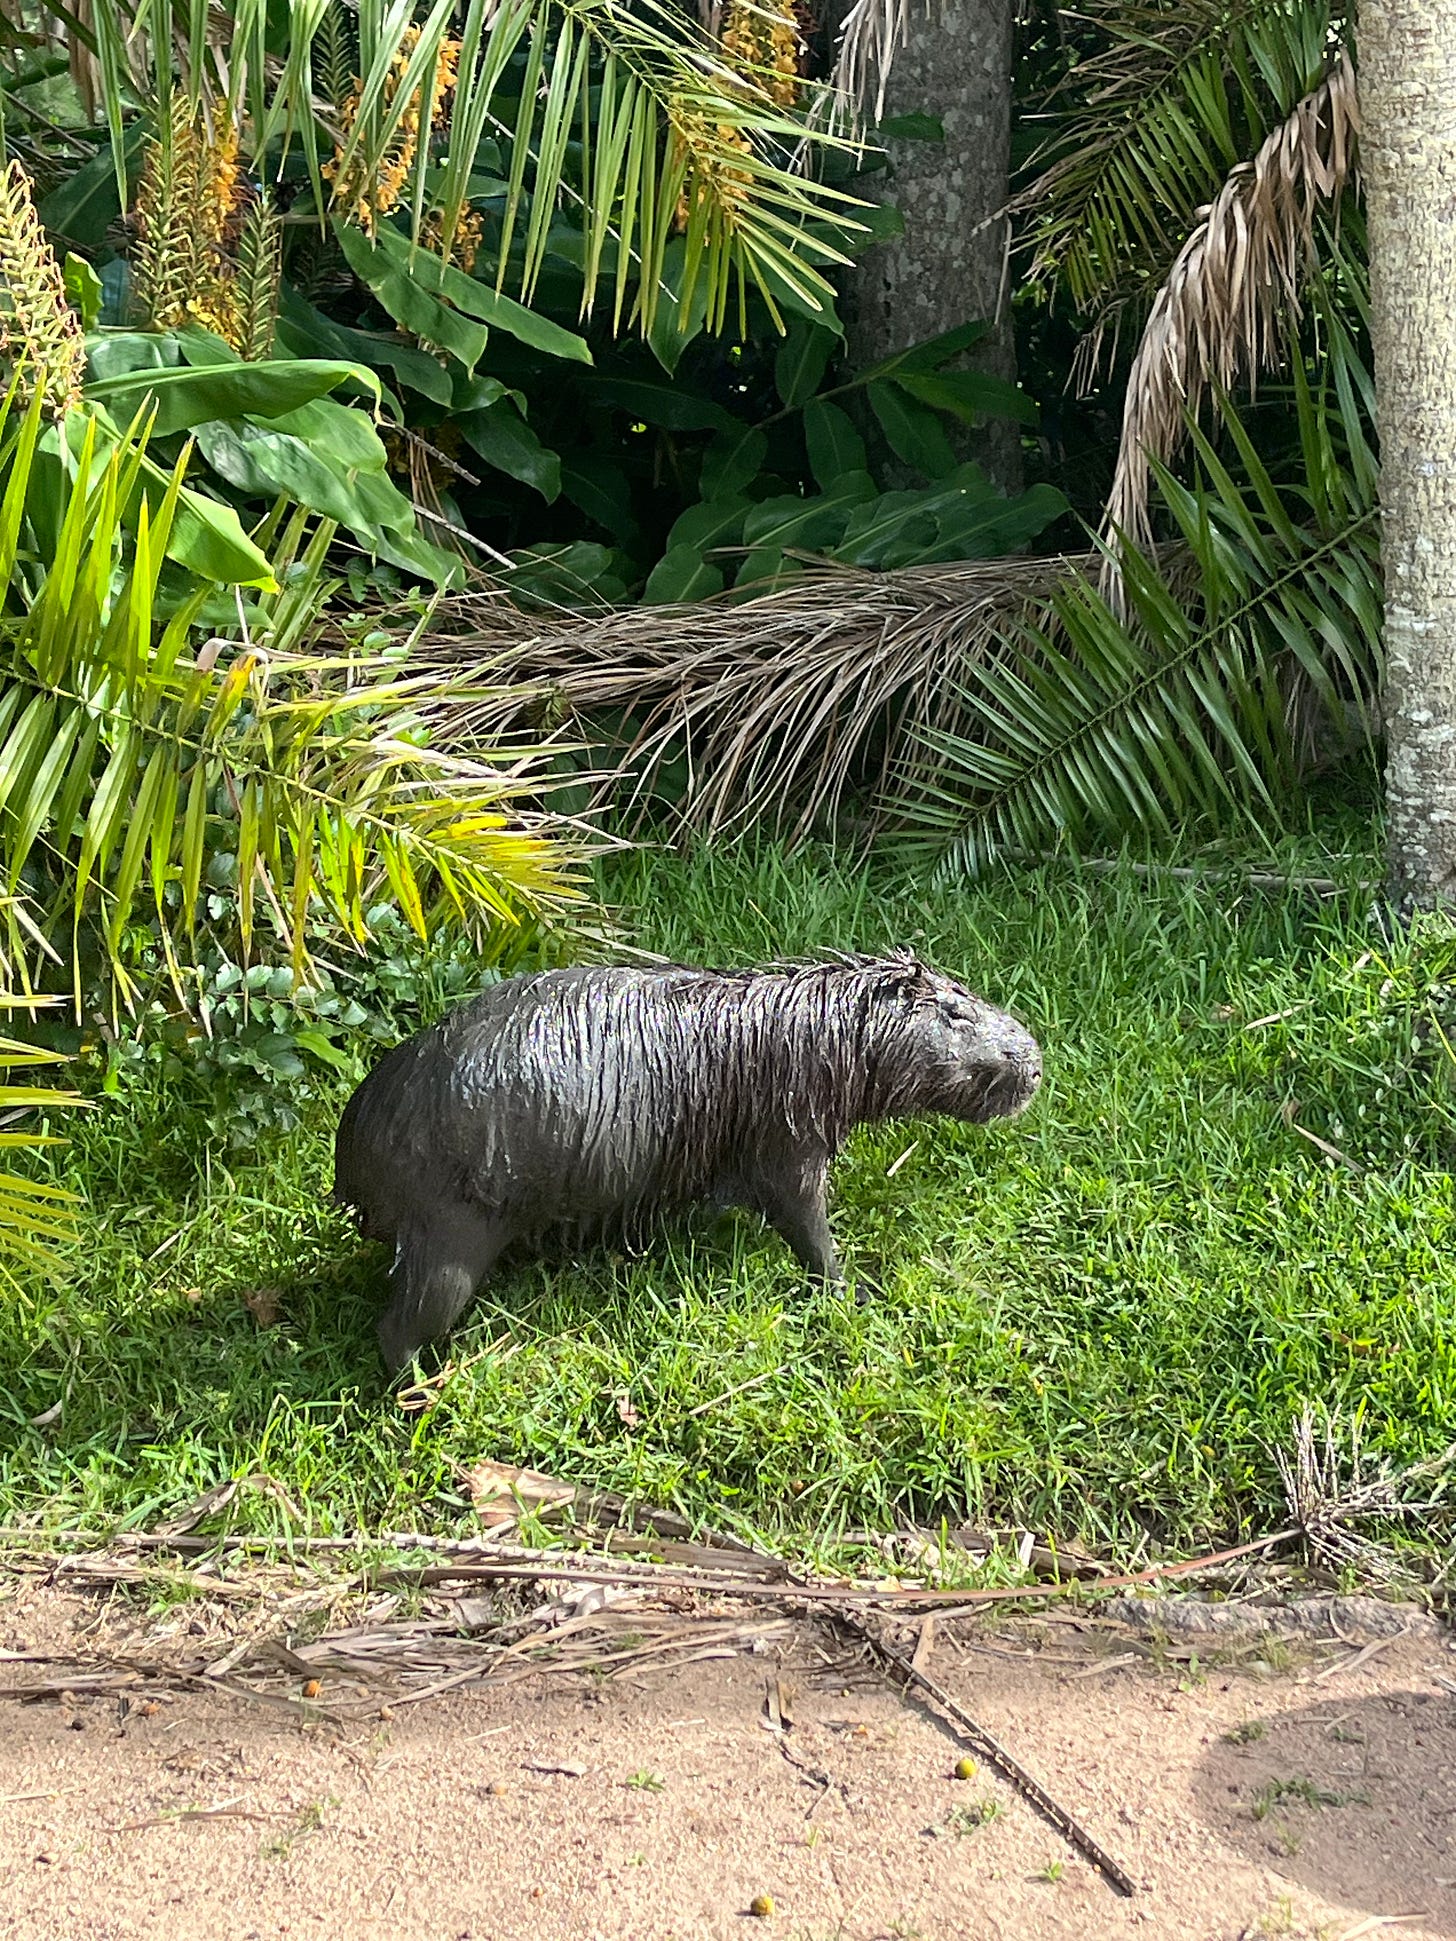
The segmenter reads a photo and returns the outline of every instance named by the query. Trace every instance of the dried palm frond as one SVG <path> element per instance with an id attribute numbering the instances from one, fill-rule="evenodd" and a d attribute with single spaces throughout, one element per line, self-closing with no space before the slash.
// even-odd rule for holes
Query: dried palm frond
<path id="1" fill-rule="evenodd" d="M 1336 205 L 1353 171 L 1358 118 L 1354 72 L 1345 53 L 1322 81 L 1269 136 L 1252 161 L 1239 164 L 1184 245 L 1156 297 L 1129 375 L 1118 459 L 1105 516 L 1104 532 L 1147 544 L 1150 462 L 1169 462 L 1210 384 L 1229 392 L 1239 378 L 1279 362 L 1291 321 L 1300 315 L 1302 274 L 1314 256 L 1314 220 L 1319 207 Z"/>
<path id="2" fill-rule="evenodd" d="M 1293 1451 L 1275 1451 L 1293 1520 L 1298 1523 L 1316 1559 L 1334 1571 L 1355 1568 L 1365 1581 L 1390 1583 L 1407 1574 L 1395 1549 L 1349 1528 L 1356 1521 L 1369 1520 L 1390 1524 L 1414 1516 L 1426 1519 L 1438 1511 L 1450 1516 L 1452 1500 L 1444 1487 L 1456 1462 L 1456 1444 L 1399 1472 L 1369 1476 L 1364 1463 L 1358 1418 L 1351 1421 L 1344 1435 L 1337 1435 L 1335 1424 L 1327 1419 L 1320 1438 L 1314 1409 L 1306 1406 L 1295 1426 Z M 1416 1480 L 1437 1482 L 1434 1493 L 1413 1501 L 1404 1486 Z"/>
<path id="3" fill-rule="evenodd" d="M 1381 590 L 1368 374 L 1337 314 L 1324 315 L 1326 362 L 1316 387 L 1298 362 L 1292 377 L 1301 479 L 1298 503 L 1280 487 L 1227 399 L 1220 411 L 1230 462 L 1200 430 L 1191 430 L 1199 471 L 1191 489 L 1156 467 L 1161 494 L 1178 531 L 1182 565 L 1170 574 L 1167 561 L 1124 541 L 1117 556 L 1121 598 L 1115 603 L 1091 576 L 1075 576 L 1053 597 L 1051 625 L 1021 622 L 1019 639 L 958 674 L 972 734 L 921 733 L 940 770 L 926 787 L 924 761 L 902 791 L 902 812 L 948 875 L 974 871 L 999 853 L 1166 833 L 1194 816 L 1275 825 L 1299 776 L 1309 714 L 1316 708 L 1341 737 L 1368 737 L 1380 676 Z"/>
<path id="4" fill-rule="evenodd" d="M 908 761 L 919 729 L 967 730 L 961 677 L 972 663 L 994 652 L 1016 615 L 1043 613 L 1072 563 L 1057 557 L 943 564 L 880 574 L 843 570 L 816 572 L 749 604 L 712 601 L 532 621 L 499 595 L 468 595 L 443 603 L 415 658 L 419 672 L 458 680 L 467 669 L 486 672 L 499 693 L 477 708 L 457 708 L 435 725 L 437 737 L 458 747 L 489 741 L 524 718 L 625 717 L 610 799 L 617 815 L 643 805 L 671 764 L 684 763 L 687 775 L 677 810 L 685 826 L 714 833 L 758 819 L 797 839 L 837 809 L 851 782 L 873 791 Z"/>
<path id="5" fill-rule="evenodd" d="M 896 53 L 906 40 L 912 0 L 853 0 L 845 14 L 837 42 L 833 73 L 834 113 L 841 118 L 853 119 L 860 113 L 871 114 L 876 122 L 883 116 L 888 83 Z"/>
<path id="6" fill-rule="evenodd" d="M 1040 104 L 1037 117 L 1050 131 L 1029 165 L 1034 177 L 1011 206 L 1029 220 L 1024 241 L 1031 258 L 1030 275 L 1096 318 L 1096 337 L 1107 336 L 1125 305 L 1144 303 L 1186 237 L 1199 207 L 1211 201 L 1226 178 L 1322 79 L 1346 32 L 1344 0 L 1085 0 L 1077 13 L 1078 59 Z"/>

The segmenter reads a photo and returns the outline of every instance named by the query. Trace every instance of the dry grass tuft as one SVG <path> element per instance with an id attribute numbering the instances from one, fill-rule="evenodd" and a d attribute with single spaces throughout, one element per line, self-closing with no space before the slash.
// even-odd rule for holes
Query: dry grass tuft
<path id="1" fill-rule="evenodd" d="M 1407 1517 L 1429 1518 L 1435 1513 L 1449 1514 L 1451 1505 L 1442 1488 L 1456 1462 L 1456 1443 L 1434 1457 L 1395 1474 L 1365 1475 L 1357 1421 L 1352 1423 L 1344 1447 L 1337 1438 L 1335 1425 L 1327 1420 L 1321 1438 L 1313 1409 L 1306 1408 L 1295 1427 L 1293 1451 L 1276 1455 L 1293 1519 L 1302 1531 L 1313 1558 L 1334 1572 L 1353 1571 L 1366 1583 L 1390 1585 L 1409 1577 L 1409 1569 L 1390 1544 L 1367 1538 L 1349 1526 L 1369 1518 L 1388 1525 Z M 1415 1480 L 1436 1482 L 1433 1496 L 1413 1501 L 1404 1487 Z"/>

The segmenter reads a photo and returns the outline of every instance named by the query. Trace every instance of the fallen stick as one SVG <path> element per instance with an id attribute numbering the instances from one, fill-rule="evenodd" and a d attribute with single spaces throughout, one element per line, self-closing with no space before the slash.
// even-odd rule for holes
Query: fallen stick
<path id="1" fill-rule="evenodd" d="M 966 1711 L 950 1693 L 917 1664 L 879 1636 L 856 1612 L 836 1613 L 841 1622 L 866 1641 L 874 1655 L 890 1668 L 905 1687 L 923 1696 L 952 1723 L 988 1764 L 1009 1781 L 1073 1848 L 1081 1852 L 1116 1891 L 1130 1898 L 1138 1891 L 1131 1877 L 1069 1810 L 1060 1804 L 1021 1763 Z"/>
<path id="2" fill-rule="evenodd" d="M 1090 1579 L 1072 1577 L 1050 1582 L 953 1590 L 883 1584 L 839 1584 L 797 1581 L 784 1563 L 779 1576 L 765 1578 L 672 1565 L 607 1564 L 599 1552 L 582 1552 L 579 1564 L 560 1551 L 521 1554 L 502 1545 L 494 1556 L 478 1545 L 460 1545 L 465 1558 L 430 1566 L 368 1568 L 358 1573 L 357 1583 L 334 1588 L 376 1588 L 381 1585 L 438 1586 L 456 1582 L 556 1582 L 637 1585 L 796 1603 L 883 1605 L 935 1610 L 944 1615 L 968 1614 L 985 1603 L 1029 1601 L 1134 1588 L 1213 1569 L 1271 1549 L 1302 1534 L 1295 1525 L 1246 1543 L 1189 1559 L 1154 1565 L 1138 1572 Z M 104 1556 L 78 1558 L 76 1575 L 105 1581 L 109 1561 L 128 1571 L 138 1568 Z M 218 1548 L 251 1551 L 252 1542 L 231 1544 L 225 1538 Z M 207 1579 L 207 1587 L 226 1592 L 228 1579 Z M 63 1577 L 68 1558 L 50 1560 Z M 165 1574 L 181 1579 L 191 1573 L 175 1571 Z"/>
<path id="3" fill-rule="evenodd" d="M 1091 1580 L 1074 1578 L 1053 1582 L 956 1590 L 935 1590 L 918 1587 L 802 1583 L 787 1576 L 779 1582 L 744 1577 L 716 1576 L 675 1567 L 602 1569 L 589 1565 L 547 1565 L 535 1562 L 495 1562 L 447 1565 L 374 1573 L 370 1581 L 436 1585 L 452 1581 L 524 1580 L 645 1584 L 793 1603 L 864 1604 L 934 1609 L 945 1617 L 970 1612 L 985 1603 L 1022 1601 L 1127 1589 L 1216 1568 L 1268 1550 L 1301 1534 L 1294 1526 L 1229 1549 L 1136 1572 Z"/>
<path id="4" fill-rule="evenodd" d="M 1110 874 L 1124 871 L 1153 882 L 1161 878 L 1183 881 L 1233 885 L 1275 892 L 1298 890 L 1321 896 L 1334 896 L 1347 886 L 1329 878 L 1270 871 L 1250 871 L 1217 866 L 1195 867 L 1143 863 L 1121 858 L 1081 857 L 1067 853 L 1014 851 L 1005 852 L 1010 859 L 1035 864 L 1068 864 L 1088 872 Z M 1365 891 L 1378 887 L 1375 879 L 1361 879 L 1349 887 Z"/>

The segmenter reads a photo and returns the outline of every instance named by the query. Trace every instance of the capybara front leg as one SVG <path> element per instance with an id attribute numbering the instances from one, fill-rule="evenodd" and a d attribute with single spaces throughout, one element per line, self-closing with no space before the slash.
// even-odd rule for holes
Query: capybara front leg
<path id="1" fill-rule="evenodd" d="M 437 1208 L 400 1233 L 393 1272 L 394 1298 L 380 1321 L 378 1335 L 386 1366 L 392 1377 L 400 1373 L 424 1344 L 447 1331 L 463 1312 L 510 1237 L 506 1224 L 461 1204 Z"/>
<path id="2" fill-rule="evenodd" d="M 832 1285 L 840 1284 L 842 1276 L 828 1216 L 826 1195 L 827 1169 L 822 1168 L 761 1175 L 757 1183 L 759 1202 L 765 1217 L 789 1244 L 814 1281 Z"/>

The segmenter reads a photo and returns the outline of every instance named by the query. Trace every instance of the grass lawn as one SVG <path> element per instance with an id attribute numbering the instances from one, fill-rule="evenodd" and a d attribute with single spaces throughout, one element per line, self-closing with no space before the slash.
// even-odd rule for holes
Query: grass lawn
<path id="1" fill-rule="evenodd" d="M 511 1266 L 478 1302 L 450 1348 L 461 1368 L 431 1413 L 407 1417 L 385 1390 L 372 1336 L 388 1261 L 325 1209 L 337 1095 L 300 1130 L 230 1155 L 182 1089 L 140 1079 L 85 1118 L 57 1167 L 88 1196 L 85 1232 L 53 1286 L 19 1286 L 0 1298 L 0 1520 L 103 1528 L 152 1522 L 227 1476 L 265 1472 L 282 1491 L 245 1490 L 229 1513 L 254 1530 L 296 1528 L 286 1497 L 314 1532 L 469 1525 L 458 1465 L 490 1457 L 621 1490 L 798 1551 L 823 1554 L 844 1530 L 916 1521 L 1017 1521 L 1123 1555 L 1143 1539 L 1182 1548 L 1269 1529 L 1283 1512 L 1275 1455 L 1307 1403 L 1326 1409 L 1374 1458 L 1406 1463 L 1456 1440 L 1456 1276 L 1451 1189 L 1456 943 L 1445 926 L 1383 944 L 1359 888 L 1329 899 L 1058 864 L 940 890 L 885 868 L 746 849 L 617 863 L 606 887 L 639 943 L 695 961 L 738 962 L 829 947 L 907 944 L 1029 1022 L 1045 1046 L 1046 1085 L 1024 1119 L 984 1129 L 934 1122 L 858 1135 L 835 1173 L 836 1226 L 849 1266 L 870 1272 L 882 1292 L 866 1307 L 804 1289 L 782 1242 L 745 1216 L 708 1217 L 632 1263 L 601 1253 Z M 1292 844 L 1272 864 L 1357 880 L 1378 874 L 1370 831 L 1339 861 Z M 243 1296 L 280 1289 L 282 1321 L 260 1328 Z"/>

